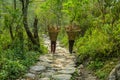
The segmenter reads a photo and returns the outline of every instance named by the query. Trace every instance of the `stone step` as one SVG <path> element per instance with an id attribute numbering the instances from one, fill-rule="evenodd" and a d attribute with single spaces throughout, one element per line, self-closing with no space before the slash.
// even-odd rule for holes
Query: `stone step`
<path id="1" fill-rule="evenodd" d="M 49 54 L 42 55 L 39 57 L 39 61 L 33 66 L 31 66 L 29 72 L 25 74 L 25 78 L 26 76 L 25 80 L 70 80 L 72 76 L 72 73 L 74 73 L 76 69 L 75 66 L 75 61 L 74 63 L 75 56 L 70 54 L 69 54 L 68 50 L 67 50 L 64 48 L 60 46 L 59 42 L 57 42 L 56 53 L 57 54 L 52 55 L 54 54 L 49 53 Z M 44 44 L 48 49 L 50 53 L 50 44 L 49 38 L 44 35 L 43 36 L 45 37 L 44 42 Z"/>
<path id="2" fill-rule="evenodd" d="M 72 76 L 69 74 L 56 74 L 58 75 L 54 75 L 52 76 L 53 80 L 70 80 Z"/>

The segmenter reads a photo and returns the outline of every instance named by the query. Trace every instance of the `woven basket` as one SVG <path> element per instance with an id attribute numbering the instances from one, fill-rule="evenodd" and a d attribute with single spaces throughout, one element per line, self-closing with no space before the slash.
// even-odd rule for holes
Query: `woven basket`
<path id="1" fill-rule="evenodd" d="M 56 41 L 57 40 L 58 32 L 49 32 L 49 36 L 51 41 Z"/>
<path id="2" fill-rule="evenodd" d="M 71 26 L 66 27 L 66 30 L 68 37 L 69 40 L 75 40 L 75 39 L 77 35 L 80 30 L 78 27 L 74 28 L 74 27 L 70 25 Z"/>
<path id="3" fill-rule="evenodd" d="M 58 34 L 59 32 L 59 28 L 58 27 L 54 27 L 52 26 L 53 27 L 48 27 L 49 36 L 51 41 L 56 41 L 57 39 Z"/>
<path id="4" fill-rule="evenodd" d="M 71 40 L 75 40 L 77 33 L 76 31 L 67 31 L 68 39 Z"/>

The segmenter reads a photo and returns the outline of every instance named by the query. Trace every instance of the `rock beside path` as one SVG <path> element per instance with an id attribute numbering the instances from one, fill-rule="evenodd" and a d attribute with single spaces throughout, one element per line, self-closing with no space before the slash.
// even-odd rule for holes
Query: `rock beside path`
<path id="1" fill-rule="evenodd" d="M 78 71 L 78 76 L 76 76 L 75 80 L 100 80 L 95 76 L 88 70 L 81 64 L 82 65 L 79 65 L 77 69 Z"/>
<path id="2" fill-rule="evenodd" d="M 108 80 L 120 80 L 120 64 L 116 65 L 118 66 L 114 66 L 116 67 L 111 71 L 109 75 Z"/>
<path id="3" fill-rule="evenodd" d="M 57 74 L 59 75 L 54 75 L 51 77 L 55 80 L 70 80 L 72 76 L 69 74 Z"/>
<path id="4" fill-rule="evenodd" d="M 30 68 L 30 72 L 36 74 L 34 73 L 39 73 L 45 70 L 46 69 L 45 66 L 33 66 Z"/>

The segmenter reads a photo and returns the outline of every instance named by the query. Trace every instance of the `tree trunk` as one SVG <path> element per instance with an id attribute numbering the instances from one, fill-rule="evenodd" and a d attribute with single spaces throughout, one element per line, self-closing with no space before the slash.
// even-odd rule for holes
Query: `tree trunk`
<path id="1" fill-rule="evenodd" d="M 9 26 L 9 30 L 12 41 L 14 40 L 14 38 L 12 28 L 11 23 Z"/>
<path id="2" fill-rule="evenodd" d="M 13 31 L 12 27 L 13 23 L 13 22 L 11 22 L 9 26 L 9 30 L 12 41 L 14 40 Z M 13 5 L 14 3 L 14 12 L 16 9 L 16 0 L 14 0 Z M 14 20 L 14 18 L 12 18 L 12 21 L 15 21 Z"/>
<path id="3" fill-rule="evenodd" d="M 36 44 L 36 41 L 35 41 L 33 36 L 28 26 L 27 15 L 28 8 L 29 2 L 29 0 L 21 0 L 22 4 L 22 8 L 23 20 L 23 24 L 29 39 L 30 39 L 33 44 Z"/>
<path id="4" fill-rule="evenodd" d="M 16 10 L 16 0 L 14 0 L 14 10 Z"/>
<path id="5" fill-rule="evenodd" d="M 34 22 L 34 26 L 35 32 L 34 30 L 34 35 L 33 35 L 28 26 L 27 14 L 29 13 L 27 13 L 28 11 L 29 0 L 20 0 L 22 3 L 22 8 L 23 20 L 23 24 L 26 32 L 29 39 L 32 43 L 35 48 L 37 45 L 38 49 L 40 46 L 39 42 L 38 31 L 37 27 L 38 19 L 36 17 Z M 39 50 L 37 49 L 33 48 L 36 50 Z"/>
<path id="6" fill-rule="evenodd" d="M 38 25 L 38 21 L 37 17 L 35 17 L 34 22 L 34 31 L 33 29 L 34 33 L 34 39 L 35 39 L 37 44 L 35 44 L 35 50 L 39 50 L 40 45 L 39 40 L 38 30 L 37 23 Z"/>

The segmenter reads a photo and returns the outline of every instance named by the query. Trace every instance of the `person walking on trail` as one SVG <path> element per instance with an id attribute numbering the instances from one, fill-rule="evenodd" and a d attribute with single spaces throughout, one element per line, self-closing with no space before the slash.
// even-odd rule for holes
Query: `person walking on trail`
<path id="1" fill-rule="evenodd" d="M 66 31 L 68 36 L 69 44 L 69 51 L 72 55 L 73 50 L 74 42 L 75 44 L 75 39 L 77 35 L 77 32 L 81 31 L 80 30 L 78 26 L 74 24 L 72 24 L 66 27 Z"/>
<path id="2" fill-rule="evenodd" d="M 50 36 L 51 44 L 51 53 L 53 53 L 54 55 L 56 48 L 56 42 L 58 34 L 59 30 L 60 32 L 60 27 L 56 26 L 48 26 L 49 38 Z"/>

